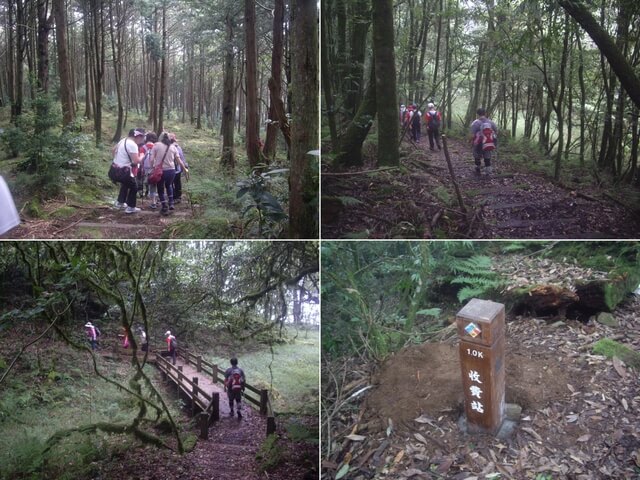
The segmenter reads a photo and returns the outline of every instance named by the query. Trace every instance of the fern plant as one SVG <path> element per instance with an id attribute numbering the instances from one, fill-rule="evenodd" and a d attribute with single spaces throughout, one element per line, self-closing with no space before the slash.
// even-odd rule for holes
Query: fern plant
<path id="1" fill-rule="evenodd" d="M 461 303 L 471 298 L 485 296 L 498 290 L 506 284 L 506 281 L 502 279 L 499 275 L 491 270 L 492 263 L 490 257 L 479 255 L 461 259 L 456 257 L 450 265 L 451 271 L 457 275 L 450 283 L 462 285 L 462 287 L 457 294 L 457 298 Z"/>

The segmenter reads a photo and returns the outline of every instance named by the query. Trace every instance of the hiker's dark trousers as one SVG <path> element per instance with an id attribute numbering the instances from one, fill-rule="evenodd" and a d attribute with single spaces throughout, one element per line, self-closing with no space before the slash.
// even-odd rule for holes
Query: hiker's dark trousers
<path id="1" fill-rule="evenodd" d="M 157 184 L 158 190 L 158 195 L 163 209 L 166 209 L 167 204 L 167 200 L 170 207 L 174 205 L 174 198 L 173 183 L 175 175 L 175 169 L 171 169 L 167 170 L 163 170 L 162 180 Z M 166 198 L 165 195 L 165 188 L 166 190 Z"/>
<path id="2" fill-rule="evenodd" d="M 132 176 L 130 167 L 119 167 L 112 165 L 109 175 L 112 180 L 121 184 L 117 200 L 120 204 L 125 203 L 130 207 L 135 207 L 136 205 L 137 183 L 135 177 Z"/>
<path id="3" fill-rule="evenodd" d="M 237 409 L 240 410 L 242 394 L 242 390 L 237 390 L 233 391 L 230 389 L 228 389 L 227 392 L 229 403 L 230 410 L 233 411 L 234 407 L 234 400 L 237 404 Z"/>
<path id="4" fill-rule="evenodd" d="M 440 140 L 440 136 L 439 129 L 435 129 L 429 128 L 428 131 L 428 135 L 430 147 L 432 149 L 434 149 L 434 142 L 438 149 L 441 149 Z"/>
<path id="5" fill-rule="evenodd" d="M 175 174 L 173 185 L 174 189 L 174 200 L 180 200 L 182 195 L 181 175 L 182 171 Z"/>
<path id="6" fill-rule="evenodd" d="M 170 352 L 169 352 L 172 359 L 172 362 L 174 366 L 176 363 L 177 356 L 177 352 L 175 348 L 173 349 L 171 349 Z"/>

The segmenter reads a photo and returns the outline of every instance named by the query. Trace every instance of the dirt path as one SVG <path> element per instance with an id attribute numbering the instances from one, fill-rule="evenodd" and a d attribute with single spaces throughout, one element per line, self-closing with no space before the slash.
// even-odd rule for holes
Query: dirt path
<path id="1" fill-rule="evenodd" d="M 180 222 L 184 222 L 194 217 L 194 213 L 188 198 L 183 197 L 182 202 L 175 205 L 175 210 L 167 216 L 160 215 L 159 209 L 151 209 L 149 199 L 138 199 L 137 207 L 142 211 L 132 214 L 126 214 L 123 209 L 117 209 L 112 206 L 102 205 L 95 205 L 87 206 L 62 204 L 58 202 L 52 202 L 45 207 L 45 212 L 58 210 L 63 207 L 72 209 L 72 213 L 61 218 L 50 218 L 31 220 L 26 221 L 0 238 L 35 239 L 106 239 L 115 238 L 138 239 L 169 238 L 173 237 L 171 230 L 174 225 Z"/>
<path id="2" fill-rule="evenodd" d="M 256 456 L 266 437 L 266 419 L 247 403 L 243 400 L 242 419 L 231 416 L 227 398 L 221 383 L 213 383 L 210 377 L 178 358 L 176 365 L 183 367 L 183 373 L 189 378 L 198 377 L 198 385 L 209 393 L 215 391 L 220 393 L 220 420 L 213 423 L 209 430 L 209 438 L 205 440 L 199 439 L 193 450 L 183 455 L 151 447 L 140 446 L 122 453 L 120 457 L 107 460 L 99 466 L 100 474 L 90 478 L 131 478 L 155 480 L 161 478 L 192 480 L 260 480 L 264 479 L 277 480 L 295 480 L 307 478 L 309 467 L 302 459 L 315 453 L 310 451 L 314 446 L 299 444 L 287 440 L 287 433 L 280 424 L 277 431 L 281 448 L 287 451 L 288 455 L 280 466 L 266 474 L 260 470 Z M 168 396 L 177 397 L 175 384 L 168 381 L 165 386 Z M 182 434 L 183 439 L 190 435 L 198 435 L 198 430 L 194 427 Z M 317 465 L 317 453 L 314 459 Z"/>
<path id="3" fill-rule="evenodd" d="M 430 151 L 425 141 L 416 145 L 402 144 L 408 154 L 401 159 L 401 170 L 380 171 L 370 174 L 363 174 L 356 171 L 345 175 L 328 172 L 322 178 L 322 238 L 547 238 L 570 239 L 601 238 L 636 238 L 640 231 L 640 215 L 611 199 L 606 192 L 590 187 L 585 191 L 569 190 L 538 174 L 520 171 L 502 153 L 494 163 L 494 174 L 489 177 L 477 175 L 467 145 L 457 140 L 449 140 L 449 149 L 455 175 L 470 216 L 461 216 L 443 153 Z M 360 170 L 376 169 L 370 165 Z"/>

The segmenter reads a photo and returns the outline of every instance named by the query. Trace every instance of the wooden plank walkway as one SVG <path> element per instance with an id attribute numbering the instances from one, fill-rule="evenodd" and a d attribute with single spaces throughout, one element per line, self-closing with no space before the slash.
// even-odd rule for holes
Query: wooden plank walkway
<path id="1" fill-rule="evenodd" d="M 160 370 L 165 380 L 171 380 L 178 390 L 191 404 L 192 415 L 201 414 L 199 424 L 202 438 L 207 438 L 209 425 L 219 420 L 221 416 L 230 416 L 230 411 L 227 394 L 224 390 L 224 370 L 187 351 L 179 349 L 175 367 L 171 362 L 170 357 L 163 357 L 164 352 L 156 352 L 156 365 Z M 246 383 L 243 398 L 243 411 L 249 408 L 248 403 L 252 403 L 259 407 L 259 413 L 266 418 L 266 434 L 268 435 L 276 431 L 275 417 L 269 399 L 268 390 L 260 390 Z M 257 399 L 249 393 L 258 394 Z"/>

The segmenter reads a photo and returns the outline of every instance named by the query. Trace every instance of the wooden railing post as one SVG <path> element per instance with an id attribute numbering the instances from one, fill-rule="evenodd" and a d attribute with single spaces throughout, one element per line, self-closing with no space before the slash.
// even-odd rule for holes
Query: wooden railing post
<path id="1" fill-rule="evenodd" d="M 201 412 L 199 415 L 200 438 L 207 440 L 208 438 L 209 423 L 208 420 L 209 416 L 207 412 Z"/>
<path id="2" fill-rule="evenodd" d="M 276 429 L 275 417 L 271 416 L 267 417 L 267 428 L 266 432 L 267 436 L 271 434 L 275 433 Z"/>
<path id="3" fill-rule="evenodd" d="M 197 406 L 198 384 L 198 377 L 192 377 L 192 381 L 194 385 L 192 387 L 192 415 L 195 415 L 196 410 Z"/>
<path id="4" fill-rule="evenodd" d="M 197 357 L 197 363 L 196 368 L 197 366 L 197 371 L 198 373 L 201 372 L 201 366 L 202 356 L 200 355 L 198 356 Z"/>
<path id="5" fill-rule="evenodd" d="M 219 403 L 220 399 L 220 395 L 219 392 L 213 392 L 212 395 L 212 407 L 211 420 L 214 421 L 219 421 L 220 419 L 220 407 Z"/>
<path id="6" fill-rule="evenodd" d="M 268 395 L 268 390 L 264 389 L 260 389 L 260 414 L 263 415 L 267 415 Z"/>
<path id="7" fill-rule="evenodd" d="M 215 364 L 213 364 L 212 371 L 212 377 L 214 384 L 217 383 L 218 379 L 218 366 Z"/>

